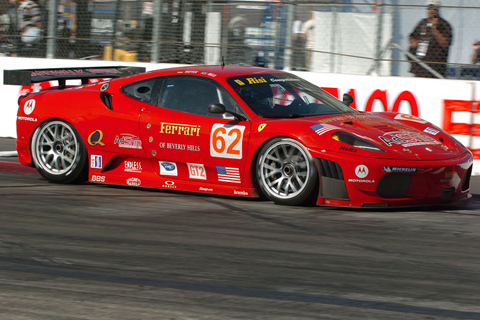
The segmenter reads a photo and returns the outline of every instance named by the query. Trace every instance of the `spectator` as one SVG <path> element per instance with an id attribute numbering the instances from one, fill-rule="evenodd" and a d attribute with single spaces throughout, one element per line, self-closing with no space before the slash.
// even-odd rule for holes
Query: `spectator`
<path id="1" fill-rule="evenodd" d="M 479 40 L 475 40 L 472 45 L 473 47 L 472 63 L 475 64 L 480 62 L 480 42 Z"/>
<path id="2" fill-rule="evenodd" d="M 314 41 L 314 24 L 313 13 L 312 11 L 310 19 L 303 23 L 302 30 L 302 37 L 305 42 L 305 63 L 307 70 L 310 70 L 311 64 L 312 53 Z"/>
<path id="3" fill-rule="evenodd" d="M 305 46 L 304 42 L 302 38 L 302 22 L 296 14 L 296 18 L 293 23 L 292 36 L 292 70 L 305 70 L 305 64 L 304 60 L 303 49 Z"/>
<path id="4" fill-rule="evenodd" d="M 247 22 L 246 18 L 240 15 L 238 15 L 233 17 L 230 21 L 228 25 L 228 37 L 227 60 L 227 64 L 244 64 L 245 62 L 246 49 L 245 46 L 245 29 Z"/>
<path id="5" fill-rule="evenodd" d="M 410 35 L 410 47 L 409 52 L 415 55 L 419 59 L 425 61 L 426 64 L 441 75 L 446 76 L 447 67 L 446 65 L 450 46 L 452 42 L 452 29 L 450 25 L 447 21 L 440 17 L 439 12 L 441 4 L 439 0 L 427 0 L 427 18 L 421 20 Z M 412 61 L 410 71 L 416 77 L 424 77 L 431 78 L 436 77 L 427 70 L 417 63 Z"/>

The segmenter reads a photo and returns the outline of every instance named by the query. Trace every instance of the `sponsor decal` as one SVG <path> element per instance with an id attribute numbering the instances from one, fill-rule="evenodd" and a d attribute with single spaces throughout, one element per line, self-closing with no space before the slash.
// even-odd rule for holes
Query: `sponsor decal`
<path id="1" fill-rule="evenodd" d="M 234 195 L 240 195 L 247 196 L 249 195 L 248 192 L 244 191 L 240 191 L 234 190 Z"/>
<path id="2" fill-rule="evenodd" d="M 341 146 L 340 149 L 341 151 L 345 151 L 355 153 L 358 151 L 357 149 L 353 147 L 349 147 Z"/>
<path id="3" fill-rule="evenodd" d="M 440 131 L 433 128 L 428 127 L 423 131 L 426 133 L 433 135 L 438 135 L 436 134 L 440 133 Z"/>
<path id="4" fill-rule="evenodd" d="M 454 175 L 455 172 L 453 171 L 451 172 L 445 172 L 445 179 L 452 179 Z"/>
<path id="5" fill-rule="evenodd" d="M 103 182 L 101 183 L 105 182 L 106 179 L 105 176 L 96 175 L 92 175 L 91 181 L 94 182 Z"/>
<path id="6" fill-rule="evenodd" d="M 165 181 L 165 183 L 161 186 L 164 188 L 172 189 L 176 189 L 178 187 L 176 186 L 174 181 Z"/>
<path id="7" fill-rule="evenodd" d="M 412 115 L 404 114 L 398 114 L 394 119 L 396 120 L 400 120 L 411 121 L 424 124 L 428 122 L 418 117 Z"/>
<path id="8" fill-rule="evenodd" d="M 118 134 L 115 139 L 114 144 L 119 144 L 117 145 L 121 148 L 138 149 L 142 149 L 142 143 L 140 139 L 136 136 L 135 135 L 122 133 L 119 137 Z"/>
<path id="9" fill-rule="evenodd" d="M 236 79 L 238 80 L 234 80 L 237 84 L 242 85 L 242 86 L 246 84 L 240 80 Z"/>
<path id="10" fill-rule="evenodd" d="M 199 190 L 200 191 L 211 192 L 214 190 L 211 188 L 200 187 Z"/>
<path id="11" fill-rule="evenodd" d="M 90 158 L 90 168 L 95 169 L 101 169 L 103 168 L 103 164 L 102 157 L 101 155 L 94 155 L 92 154 Z"/>
<path id="12" fill-rule="evenodd" d="M 100 145 L 102 147 L 106 145 L 102 142 L 103 136 L 103 132 L 100 130 L 95 130 L 95 131 L 91 133 L 88 137 L 87 141 L 89 145 L 93 146 Z"/>
<path id="13" fill-rule="evenodd" d="M 363 165 L 358 165 L 355 170 L 355 173 L 358 178 L 362 179 L 368 176 L 369 172 L 369 171 L 368 167 L 362 164 Z"/>
<path id="14" fill-rule="evenodd" d="M 161 122 L 160 131 L 160 133 L 165 134 L 179 135 L 192 136 L 199 136 L 201 126 L 197 125 L 182 124 Z"/>
<path id="15" fill-rule="evenodd" d="M 38 120 L 37 118 L 29 117 L 19 116 L 16 118 L 20 121 L 26 121 L 33 122 L 37 122 Z"/>
<path id="16" fill-rule="evenodd" d="M 249 84 L 257 84 L 268 83 L 266 79 L 263 77 L 250 77 L 245 79 L 248 83 Z"/>
<path id="17" fill-rule="evenodd" d="M 349 179 L 348 182 L 357 183 L 375 183 L 375 180 L 358 179 Z"/>
<path id="18" fill-rule="evenodd" d="M 196 145 L 181 144 L 175 143 L 169 143 L 161 142 L 160 144 L 159 142 L 159 147 L 163 149 L 163 148 L 175 150 L 191 151 L 195 151 L 196 152 L 200 151 L 200 146 Z"/>
<path id="19" fill-rule="evenodd" d="M 216 166 L 217 175 L 218 181 L 234 183 L 241 183 L 240 173 L 239 168 L 228 167 L 222 166 Z"/>
<path id="20" fill-rule="evenodd" d="M 132 186 L 140 186 L 141 184 L 141 180 L 137 178 L 133 177 L 126 180 L 127 185 Z"/>
<path id="21" fill-rule="evenodd" d="M 162 175 L 177 176 L 178 174 L 177 166 L 175 162 L 173 162 L 159 161 L 160 170 L 160 174 Z"/>
<path id="22" fill-rule="evenodd" d="M 301 79 L 290 78 L 282 79 L 278 79 L 272 78 L 269 80 L 273 83 L 278 82 L 299 82 L 300 80 Z"/>
<path id="23" fill-rule="evenodd" d="M 243 155 L 242 146 L 243 137 L 245 126 L 232 125 L 220 124 L 213 124 L 210 135 L 210 156 L 215 157 L 221 158 L 238 159 L 242 159 Z"/>
<path id="24" fill-rule="evenodd" d="M 384 172 L 393 173 L 417 173 L 418 169 L 417 167 L 408 167 L 390 166 L 383 166 L 383 170 Z"/>
<path id="25" fill-rule="evenodd" d="M 320 136 L 325 133 L 332 130 L 337 129 L 337 128 L 331 125 L 327 124 L 316 124 L 309 127 L 314 131 Z"/>
<path id="26" fill-rule="evenodd" d="M 258 132 L 260 132 L 265 128 L 267 124 L 260 124 L 258 127 Z"/>
<path id="27" fill-rule="evenodd" d="M 390 147 L 394 144 L 400 145 L 404 147 L 408 147 L 426 145 L 436 145 L 441 143 L 433 138 L 424 134 L 416 132 L 409 132 L 400 131 L 396 132 L 392 132 L 386 133 L 382 136 L 378 136 L 380 140 Z"/>
<path id="28" fill-rule="evenodd" d="M 126 160 L 124 163 L 124 171 L 126 172 L 130 172 L 141 173 L 142 171 L 142 166 L 140 161 L 132 161 Z"/>
<path id="29" fill-rule="evenodd" d="M 26 101 L 24 105 L 24 111 L 25 115 L 29 115 L 33 112 L 35 108 L 36 102 L 34 99 L 29 99 L 31 100 Z"/>
<path id="30" fill-rule="evenodd" d="M 203 164 L 197 164 L 187 163 L 189 174 L 189 178 L 192 179 L 197 179 L 206 180 L 206 172 Z"/>

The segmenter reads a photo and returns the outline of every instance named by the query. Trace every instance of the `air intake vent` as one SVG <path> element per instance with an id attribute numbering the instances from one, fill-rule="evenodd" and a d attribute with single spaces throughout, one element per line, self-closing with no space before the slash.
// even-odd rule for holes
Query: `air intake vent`
<path id="1" fill-rule="evenodd" d="M 377 188 L 377 193 L 379 197 L 384 198 L 389 198 L 393 199 L 397 198 L 402 198 L 406 197 L 409 191 L 411 184 L 411 180 L 412 180 L 410 175 L 395 173 L 391 173 L 393 174 L 388 174 L 382 177 L 378 183 Z"/>
<path id="2" fill-rule="evenodd" d="M 106 92 L 102 92 L 100 95 L 100 97 L 102 101 L 108 109 L 113 110 L 112 100 L 112 96 L 108 93 Z"/>
<path id="3" fill-rule="evenodd" d="M 317 159 L 318 161 L 318 165 L 320 173 L 320 176 L 334 179 L 339 180 L 344 180 L 343 172 L 342 171 L 340 166 L 335 162 L 323 159 Z"/>
<path id="4" fill-rule="evenodd" d="M 335 162 L 323 159 L 315 159 L 319 171 L 320 177 L 320 185 L 319 195 L 321 198 L 332 199 L 345 200 L 349 200 L 349 198 L 344 179 L 343 173 L 340 166 Z"/>

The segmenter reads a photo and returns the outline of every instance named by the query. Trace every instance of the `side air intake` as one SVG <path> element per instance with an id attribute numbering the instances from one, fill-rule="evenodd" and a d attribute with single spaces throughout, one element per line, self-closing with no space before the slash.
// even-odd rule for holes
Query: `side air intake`
<path id="1" fill-rule="evenodd" d="M 346 187 L 342 170 L 339 164 L 333 161 L 322 159 L 315 158 L 316 164 L 319 171 L 321 186 L 320 184 L 319 196 L 323 198 L 331 199 L 344 200 L 349 200 L 348 193 Z"/>

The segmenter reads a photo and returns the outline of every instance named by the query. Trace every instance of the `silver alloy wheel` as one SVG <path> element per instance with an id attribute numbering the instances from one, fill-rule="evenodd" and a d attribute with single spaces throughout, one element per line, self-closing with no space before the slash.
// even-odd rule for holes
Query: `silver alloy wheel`
<path id="1" fill-rule="evenodd" d="M 76 158 L 78 157 L 79 149 L 79 145 L 75 134 L 71 127 L 65 123 L 60 121 L 52 121 L 43 126 L 36 134 L 34 138 L 32 151 L 36 164 L 42 169 L 48 173 L 55 176 L 62 175 L 67 175 L 73 171 L 77 163 Z"/>
<path id="2" fill-rule="evenodd" d="M 306 153 L 302 147 L 291 140 L 282 140 L 271 145 L 261 157 L 259 171 L 260 178 L 267 192 L 276 197 L 283 199 L 292 199 L 301 193 L 306 188 L 310 174 L 311 168 L 309 159 Z"/>

